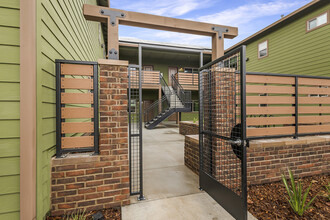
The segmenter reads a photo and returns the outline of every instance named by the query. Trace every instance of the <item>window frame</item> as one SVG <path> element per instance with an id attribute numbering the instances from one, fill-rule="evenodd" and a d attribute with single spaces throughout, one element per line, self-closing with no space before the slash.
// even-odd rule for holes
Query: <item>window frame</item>
<path id="1" fill-rule="evenodd" d="M 265 58 L 269 56 L 269 40 L 268 39 L 263 41 L 259 43 L 258 44 L 257 49 L 257 53 L 258 59 L 262 59 Z M 260 57 L 259 45 L 265 42 L 266 42 L 267 48 L 266 49 L 267 53 L 266 56 Z"/>
<path id="2" fill-rule="evenodd" d="M 327 10 L 314 17 L 307 20 L 306 23 L 306 27 L 305 25 L 306 31 L 306 33 L 308 33 L 315 30 L 325 26 L 329 24 L 330 22 L 330 10 Z M 315 27 L 311 29 L 307 29 L 309 28 L 309 22 L 315 19 L 316 19 L 324 14 L 326 14 L 327 13 L 326 19 L 327 17 L 327 22 L 321 25 Z"/>

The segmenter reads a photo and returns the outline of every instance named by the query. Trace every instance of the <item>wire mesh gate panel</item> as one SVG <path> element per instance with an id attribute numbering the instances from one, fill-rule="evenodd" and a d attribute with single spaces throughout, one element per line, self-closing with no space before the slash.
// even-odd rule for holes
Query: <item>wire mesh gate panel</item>
<path id="1" fill-rule="evenodd" d="M 210 195 L 236 219 L 247 219 L 247 199 L 246 168 L 246 151 L 245 146 L 246 134 L 245 123 L 246 119 L 245 106 L 245 46 L 243 46 L 200 68 L 199 79 L 199 96 L 200 100 L 199 123 L 200 135 L 199 139 L 200 143 L 200 187 Z"/>
<path id="2" fill-rule="evenodd" d="M 99 128 L 98 105 L 98 64 L 95 62 L 62 60 L 56 60 L 56 156 L 61 157 L 63 153 L 76 152 L 93 152 L 97 155 L 99 152 Z"/>
<path id="3" fill-rule="evenodd" d="M 129 100 L 128 101 L 129 123 L 129 155 L 130 177 L 130 195 L 140 195 L 138 199 L 143 199 L 143 177 L 142 170 L 143 172 L 142 159 L 142 115 L 143 111 L 142 106 L 142 90 L 141 73 L 140 69 L 138 65 L 130 65 L 128 68 L 129 88 L 128 95 Z"/>

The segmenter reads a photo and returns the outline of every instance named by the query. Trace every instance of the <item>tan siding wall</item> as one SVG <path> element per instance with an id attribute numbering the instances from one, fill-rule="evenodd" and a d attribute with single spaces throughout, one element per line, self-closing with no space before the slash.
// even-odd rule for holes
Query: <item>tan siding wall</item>
<path id="1" fill-rule="evenodd" d="M 99 42 L 99 23 L 86 21 L 82 13 L 82 6 L 84 3 L 96 5 L 96 0 L 77 0 L 73 1 L 61 0 L 56 1 L 50 0 L 39 0 L 38 9 L 38 33 L 38 52 L 37 107 L 37 181 L 37 216 L 40 220 L 50 208 L 50 164 L 51 158 L 55 153 L 56 116 L 55 107 L 56 100 L 55 93 L 55 59 L 77 60 L 96 61 L 100 58 L 103 58 L 103 49 L 100 47 L 103 42 L 103 37 Z"/>

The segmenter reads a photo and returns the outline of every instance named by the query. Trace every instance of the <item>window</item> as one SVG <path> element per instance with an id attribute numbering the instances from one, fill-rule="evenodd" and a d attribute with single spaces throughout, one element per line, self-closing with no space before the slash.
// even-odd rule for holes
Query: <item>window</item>
<path id="1" fill-rule="evenodd" d="M 143 66 L 143 70 L 146 71 L 153 71 L 153 66 L 149 65 L 150 66 Z"/>
<path id="2" fill-rule="evenodd" d="M 237 69 L 237 56 L 235 56 L 237 55 L 233 56 L 224 60 L 224 67 Z"/>
<path id="3" fill-rule="evenodd" d="M 268 55 L 268 40 L 265 41 L 261 43 L 259 43 L 258 48 L 258 58 L 260 58 L 267 57 Z"/>
<path id="4" fill-rule="evenodd" d="M 308 21 L 307 22 L 307 31 L 309 31 L 324 25 L 329 23 L 328 18 L 328 12 L 326 12 Z"/>
<path id="5" fill-rule="evenodd" d="M 185 67 L 184 70 L 185 73 L 193 73 L 198 74 L 198 68 L 195 68 Z"/>

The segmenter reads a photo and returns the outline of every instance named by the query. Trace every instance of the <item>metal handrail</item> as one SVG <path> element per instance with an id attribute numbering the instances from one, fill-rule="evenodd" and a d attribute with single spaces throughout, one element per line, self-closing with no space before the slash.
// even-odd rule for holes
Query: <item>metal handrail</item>
<path id="1" fill-rule="evenodd" d="M 170 89 L 170 88 L 163 77 L 161 73 L 159 76 L 159 81 L 161 86 L 162 94 L 163 94 L 161 98 L 162 99 L 157 100 L 154 102 L 146 109 L 144 115 L 146 123 L 147 122 L 151 121 L 153 119 L 162 112 L 164 112 L 170 108 L 177 108 L 177 99 L 179 99 L 182 104 L 182 106 L 180 103 L 180 108 L 184 107 L 185 108 L 190 108 L 191 110 L 191 91 L 185 91 L 178 81 L 175 79 L 173 75 L 172 76 L 172 80 L 173 90 Z"/>
<path id="2" fill-rule="evenodd" d="M 174 91 L 175 92 L 182 103 L 186 108 L 191 108 L 191 102 L 192 104 L 191 95 L 191 91 L 185 91 L 182 86 L 175 77 L 175 76 L 172 75 L 172 87 Z"/>

